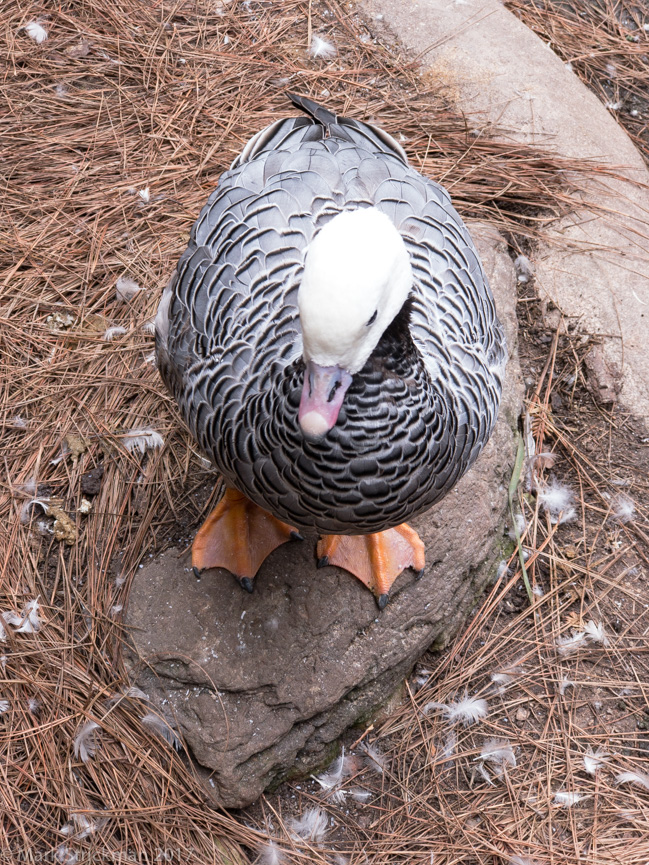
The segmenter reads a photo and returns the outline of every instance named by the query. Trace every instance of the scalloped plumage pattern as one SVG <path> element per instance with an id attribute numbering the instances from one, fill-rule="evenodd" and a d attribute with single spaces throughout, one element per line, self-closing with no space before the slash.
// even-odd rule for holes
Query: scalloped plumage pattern
<path id="1" fill-rule="evenodd" d="M 497 414 L 506 357 L 504 336 L 480 261 L 467 230 L 442 187 L 411 168 L 401 147 L 386 133 L 367 124 L 338 117 L 304 98 L 290 97 L 311 116 L 279 120 L 255 136 L 219 182 L 193 226 L 190 243 L 164 293 L 156 322 L 156 346 L 159 369 L 195 438 L 229 483 L 285 522 L 330 533 L 357 534 L 380 531 L 404 522 L 442 498 L 474 462 L 491 433 Z M 341 210 L 373 205 L 390 216 L 409 249 L 415 282 L 410 298 L 348 390 L 336 425 L 319 444 L 304 440 L 297 418 L 304 368 L 297 296 L 307 246 L 316 231 Z"/>

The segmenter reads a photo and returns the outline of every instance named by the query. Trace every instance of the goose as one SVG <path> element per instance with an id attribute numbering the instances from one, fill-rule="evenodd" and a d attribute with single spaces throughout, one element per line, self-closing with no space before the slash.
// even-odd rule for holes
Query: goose
<path id="1" fill-rule="evenodd" d="M 343 567 L 369 587 L 383 610 L 395 579 L 408 567 L 421 577 L 425 565 L 424 543 L 406 522 L 443 498 L 475 461 L 492 432 L 498 411 L 507 351 L 486 276 L 471 238 L 444 188 L 412 168 L 401 145 L 375 125 L 339 116 L 304 96 L 287 94 L 301 116 L 281 118 L 256 134 L 222 176 L 192 228 L 189 244 L 162 295 L 155 322 L 157 365 L 192 435 L 225 480 L 225 495 L 196 534 L 191 553 L 195 574 L 216 566 L 229 570 L 249 592 L 262 561 L 281 544 L 310 529 L 318 531 L 317 564 Z"/>

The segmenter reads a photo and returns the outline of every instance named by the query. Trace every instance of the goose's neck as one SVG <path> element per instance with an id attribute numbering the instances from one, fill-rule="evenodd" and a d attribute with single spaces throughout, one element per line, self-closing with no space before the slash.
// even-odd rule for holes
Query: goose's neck
<path id="1" fill-rule="evenodd" d="M 383 333 L 367 362 L 364 369 L 382 367 L 389 372 L 402 375 L 408 367 L 413 368 L 420 366 L 424 367 L 423 359 L 413 340 L 410 327 L 412 308 L 412 299 L 408 298 L 392 321 Z"/>

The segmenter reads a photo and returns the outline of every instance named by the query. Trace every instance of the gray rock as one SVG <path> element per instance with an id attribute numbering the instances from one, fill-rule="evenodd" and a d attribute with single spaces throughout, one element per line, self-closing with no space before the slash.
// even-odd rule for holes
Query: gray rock
<path id="1" fill-rule="evenodd" d="M 515 275 L 502 238 L 486 226 L 472 226 L 508 335 L 511 357 L 502 407 L 495 433 L 476 465 L 443 502 L 412 523 L 426 544 L 428 566 L 418 583 L 409 570 L 397 580 L 388 607 L 379 614 L 372 594 L 348 573 L 335 568 L 315 569 L 315 537 L 282 546 L 267 559 L 257 576 L 254 594 L 245 594 L 226 571 L 211 571 L 197 581 L 191 573 L 188 556 L 170 550 L 138 572 L 131 592 L 128 618 L 134 650 L 130 657 L 133 679 L 179 730 L 197 762 L 212 771 L 214 788 L 206 787 L 225 807 L 241 807 L 255 800 L 268 786 L 310 771 L 326 762 L 343 730 L 369 716 L 388 699 L 426 647 L 443 645 L 457 630 L 495 569 L 500 552 L 514 449 L 513 434 L 522 396 L 516 351 Z"/>

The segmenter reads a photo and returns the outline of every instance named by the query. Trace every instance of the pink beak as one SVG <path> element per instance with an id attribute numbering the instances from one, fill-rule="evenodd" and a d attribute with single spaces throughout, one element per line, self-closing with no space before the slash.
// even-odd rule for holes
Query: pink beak
<path id="1" fill-rule="evenodd" d="M 299 424 L 306 439 L 315 441 L 320 440 L 336 423 L 346 392 L 352 381 L 352 375 L 337 366 L 323 367 L 312 361 L 307 361 L 298 415 Z"/>

